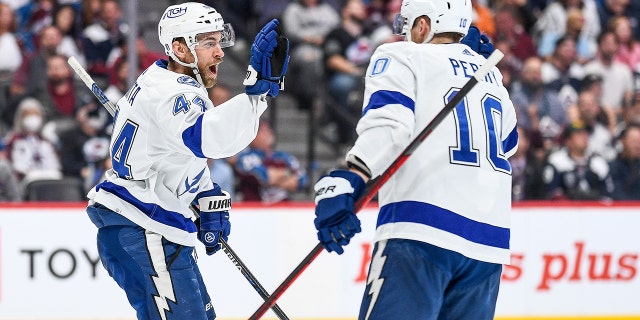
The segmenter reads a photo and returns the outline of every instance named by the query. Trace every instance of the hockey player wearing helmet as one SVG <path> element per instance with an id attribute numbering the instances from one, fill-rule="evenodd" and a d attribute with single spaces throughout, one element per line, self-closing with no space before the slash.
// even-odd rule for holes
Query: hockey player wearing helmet
<path id="1" fill-rule="evenodd" d="M 260 115 L 267 109 L 266 96 L 277 97 L 288 63 L 288 41 L 280 32 L 278 20 L 273 20 L 264 26 L 252 45 L 248 77 L 244 79 L 245 93 L 240 94 L 217 106 L 210 100 L 206 89 L 216 85 L 220 63 L 224 56 L 223 48 L 234 45 L 233 29 L 214 8 L 200 3 L 189 2 L 168 7 L 162 16 L 158 26 L 159 39 L 169 60 L 159 60 L 145 70 L 125 96 L 118 101 L 112 138 L 109 149 L 113 168 L 105 173 L 106 178 L 89 192 L 88 216 L 98 228 L 97 244 L 101 261 L 111 276 L 125 292 L 139 319 L 185 319 L 210 320 L 216 318 L 213 305 L 194 257 L 195 244 L 199 240 L 205 245 L 207 254 L 213 254 L 220 249 L 220 236 L 226 240 L 230 233 L 229 210 L 231 206 L 229 194 L 212 181 L 206 159 L 229 157 L 244 149 L 256 136 Z M 200 212 L 196 214 L 189 209 L 192 204 L 199 206 Z"/>
<path id="2" fill-rule="evenodd" d="M 493 319 L 503 263 L 509 264 L 511 168 L 507 159 L 517 150 L 516 114 L 498 69 L 494 68 L 431 133 L 378 192 L 379 208 L 374 249 L 358 319 L 418 319 L 425 320 L 448 319 Z M 367 180 L 381 175 L 485 61 L 493 49 L 487 38 L 474 29 L 469 30 L 472 9 L 470 0 L 404 0 L 395 25 L 396 32 L 405 35 L 407 41 L 384 44 L 378 47 L 372 57 L 365 75 L 365 87 L 362 116 L 357 125 L 358 138 L 346 157 L 349 170 L 336 170 L 321 178 L 315 185 L 316 217 L 314 221 L 319 240 L 328 251 L 343 252 L 343 248 L 360 229 L 360 221 L 354 213 L 354 202 L 363 194 Z"/>

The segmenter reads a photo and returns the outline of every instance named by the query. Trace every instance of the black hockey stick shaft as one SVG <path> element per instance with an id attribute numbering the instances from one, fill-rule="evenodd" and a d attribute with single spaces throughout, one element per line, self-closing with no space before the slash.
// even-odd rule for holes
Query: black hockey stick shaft
<path id="1" fill-rule="evenodd" d="M 382 174 L 369 181 L 363 194 L 354 204 L 354 212 L 359 212 L 375 195 L 378 191 L 400 167 L 416 149 L 451 112 L 464 98 L 477 83 L 482 80 L 497 63 L 501 60 L 504 55 L 501 51 L 495 50 L 487 60 L 467 82 L 459 91 L 413 140 Z M 318 243 L 272 294 L 254 313 L 249 319 L 252 320 L 260 319 L 264 314 L 301 274 L 315 259 L 323 250 L 322 244 Z"/>
<path id="2" fill-rule="evenodd" d="M 74 57 L 70 57 L 67 62 L 75 72 L 110 114 L 113 118 L 118 108 L 109 100 L 101 89 L 100 89 L 92 78 Z M 251 285 L 266 302 L 270 297 L 268 293 L 237 255 L 223 238 L 220 236 L 220 245 L 225 253 Z M 278 305 L 272 303 L 270 306 L 279 319 L 284 320 L 288 320 L 289 319 L 286 314 L 282 311 Z M 193 205 L 191 206 L 191 210 L 198 216 L 200 210 Z"/>

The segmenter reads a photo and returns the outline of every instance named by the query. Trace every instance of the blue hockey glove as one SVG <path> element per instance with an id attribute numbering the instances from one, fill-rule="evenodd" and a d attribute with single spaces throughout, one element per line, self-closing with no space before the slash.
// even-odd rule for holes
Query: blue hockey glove
<path id="1" fill-rule="evenodd" d="M 207 254 L 211 255 L 218 251 L 221 247 L 219 243 L 220 236 L 226 241 L 230 233 L 229 211 L 231 208 L 231 199 L 228 192 L 221 190 L 220 186 L 214 183 L 214 188 L 210 190 L 202 192 L 193 200 L 198 202 L 200 211 L 200 224 L 198 234 L 198 239 L 205 245 Z"/>
<path id="2" fill-rule="evenodd" d="M 479 30 L 476 26 L 471 26 L 467 34 L 461 41 L 461 43 L 465 44 L 475 51 L 477 53 L 482 55 L 487 59 L 494 50 L 494 45 L 490 41 L 490 40 L 485 34 L 481 34 Z"/>
<path id="3" fill-rule="evenodd" d="M 353 236 L 357 233 L 361 231 L 360 221 L 356 216 L 354 210 L 354 201 L 360 197 L 366 186 L 364 180 L 358 175 L 352 172 L 345 170 L 336 170 L 327 175 L 322 177 L 314 186 L 316 207 L 315 211 L 316 217 L 314 221 L 315 226 L 318 231 L 318 238 L 326 250 L 330 252 L 334 251 L 341 255 L 344 251 L 342 247 L 348 244 Z"/>
<path id="4" fill-rule="evenodd" d="M 287 70 L 289 59 L 289 40 L 282 34 L 278 19 L 273 19 L 263 27 L 256 37 L 251 47 L 251 52 L 250 63 L 243 83 L 245 86 L 245 92 L 250 95 L 260 95 L 265 93 L 272 97 L 276 97 L 284 85 L 284 77 Z"/>

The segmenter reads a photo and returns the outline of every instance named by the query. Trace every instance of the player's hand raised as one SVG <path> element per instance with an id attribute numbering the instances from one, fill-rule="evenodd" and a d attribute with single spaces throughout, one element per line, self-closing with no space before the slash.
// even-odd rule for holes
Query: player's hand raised
<path id="1" fill-rule="evenodd" d="M 314 221 L 315 226 L 318 231 L 318 238 L 327 251 L 331 252 L 334 251 L 341 255 L 344 251 L 342 247 L 348 244 L 353 236 L 357 233 L 361 231 L 360 221 L 356 216 L 354 210 L 354 203 L 357 198 L 360 197 L 366 186 L 364 181 L 358 174 L 345 170 L 334 170 L 328 175 L 321 178 L 314 186 L 316 207 L 315 211 L 316 217 Z"/>
<path id="2" fill-rule="evenodd" d="M 287 70 L 289 59 L 289 40 L 282 34 L 278 19 L 273 19 L 263 27 L 257 35 L 251 47 L 251 52 L 250 63 L 243 83 L 245 86 L 245 92 L 250 95 L 257 95 L 266 94 L 272 97 L 276 97 L 284 83 L 284 77 Z"/>
<path id="3" fill-rule="evenodd" d="M 471 26 L 468 31 L 467 35 L 461 40 L 461 43 L 465 44 L 475 51 L 477 53 L 482 55 L 487 59 L 495 49 L 489 38 L 485 34 L 481 34 L 479 30 L 476 26 Z"/>

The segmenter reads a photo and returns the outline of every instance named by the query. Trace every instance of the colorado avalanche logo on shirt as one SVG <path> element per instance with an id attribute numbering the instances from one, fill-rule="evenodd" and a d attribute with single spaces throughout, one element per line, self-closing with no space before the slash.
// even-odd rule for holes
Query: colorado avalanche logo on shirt
<path id="1" fill-rule="evenodd" d="M 200 84 L 194 79 L 188 76 L 182 76 L 177 79 L 177 81 L 178 83 L 190 85 L 196 87 L 200 88 Z"/>

